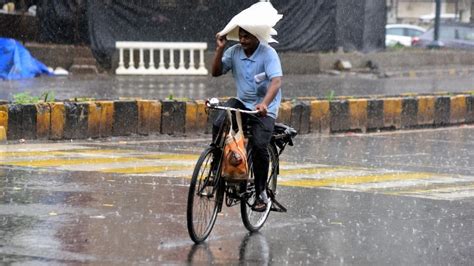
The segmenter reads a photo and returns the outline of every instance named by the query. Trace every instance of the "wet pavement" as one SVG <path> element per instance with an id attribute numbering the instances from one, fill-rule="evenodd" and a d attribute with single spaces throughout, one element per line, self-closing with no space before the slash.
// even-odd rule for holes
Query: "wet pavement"
<path id="1" fill-rule="evenodd" d="M 204 99 L 212 97 L 235 96 L 235 88 L 231 75 L 214 78 L 207 76 L 182 77 L 162 76 L 112 76 L 108 75 L 74 76 L 68 77 L 41 77 L 33 79 L 17 81 L 0 81 L 0 99 L 12 100 L 14 95 L 23 92 L 28 92 L 32 95 L 39 96 L 44 92 L 53 91 L 57 99 L 62 100 L 77 97 L 83 97 L 99 99 L 117 99 L 121 97 L 137 97 L 147 99 L 165 99 L 170 98 Z M 401 77 L 379 78 L 371 74 L 365 74 L 345 73 L 339 76 L 321 75 L 285 75 L 283 82 L 283 97 L 289 98 L 313 96 L 325 97 L 329 95 L 338 96 L 396 95 L 403 93 L 463 92 L 468 91 L 474 91 L 474 76 L 472 72 L 460 73 L 455 75 L 441 74 L 434 72 L 429 75 L 417 77 Z"/>
<path id="2" fill-rule="evenodd" d="M 35 264 L 166 264 L 179 265 L 236 264 L 279 265 L 283 264 L 376 265 L 470 265 L 474 258 L 474 170 L 473 165 L 474 127 L 462 127 L 367 134 L 313 135 L 297 136 L 295 147 L 289 147 L 281 157 L 278 198 L 288 209 L 288 213 L 273 213 L 259 234 L 248 234 L 240 219 L 239 208 L 224 208 L 209 239 L 202 245 L 194 245 L 187 234 L 185 220 L 186 198 L 190 174 L 195 160 L 208 141 L 208 135 L 192 139 L 162 136 L 69 142 L 28 143 L 3 145 L 0 150 L 0 258 L 3 263 Z"/>

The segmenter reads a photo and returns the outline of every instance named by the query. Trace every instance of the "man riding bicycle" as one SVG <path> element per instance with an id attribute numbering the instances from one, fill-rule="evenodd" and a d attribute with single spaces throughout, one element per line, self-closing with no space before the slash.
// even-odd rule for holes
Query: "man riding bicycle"
<path id="1" fill-rule="evenodd" d="M 243 123 L 250 126 L 252 138 L 249 140 L 253 148 L 253 169 L 255 176 L 256 192 L 259 196 L 253 208 L 256 211 L 264 211 L 269 201 L 266 191 L 266 187 L 269 165 L 269 158 L 267 147 L 271 139 L 281 100 L 281 93 L 282 71 L 279 57 L 275 50 L 269 46 L 267 42 L 277 42 L 270 36 L 277 32 L 272 28 L 281 17 L 269 2 L 264 2 L 252 6 L 235 16 L 223 30 L 216 35 L 216 51 L 212 66 L 212 75 L 216 77 L 226 73 L 231 70 L 237 87 L 237 98 L 230 99 L 225 105 L 234 108 L 260 111 L 256 120 L 244 114 L 242 118 Z M 226 112 L 221 112 L 213 124 L 213 139 L 217 138 L 219 129 L 225 118 Z M 263 23 L 257 17 L 262 13 L 274 12 L 274 16 Z M 225 50 L 228 39 L 238 41 L 238 43 Z M 260 22 L 252 23 L 256 19 Z"/>

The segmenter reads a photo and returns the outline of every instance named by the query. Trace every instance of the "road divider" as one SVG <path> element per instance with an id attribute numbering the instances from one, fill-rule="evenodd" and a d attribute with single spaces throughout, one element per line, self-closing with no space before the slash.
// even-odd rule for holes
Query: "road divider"
<path id="1" fill-rule="evenodd" d="M 170 100 L 137 100 L 97 101 L 73 102 L 72 101 L 21 105 L 17 104 L 0 104 L 0 126 L 5 133 L 8 140 L 27 139 L 49 139 L 53 140 L 68 139 L 100 138 L 114 136 L 161 134 L 181 135 L 210 133 L 212 122 L 216 115 L 216 111 L 207 111 L 203 100 L 190 101 Z M 337 97 L 333 99 L 313 98 L 308 97 L 283 101 L 279 111 L 278 121 L 292 126 L 301 134 L 313 133 L 358 132 L 370 132 L 384 130 L 438 127 L 474 123 L 474 95 L 469 93 L 455 93 L 457 94 L 407 95 L 384 97 L 367 97 L 363 98 L 347 97 Z"/>

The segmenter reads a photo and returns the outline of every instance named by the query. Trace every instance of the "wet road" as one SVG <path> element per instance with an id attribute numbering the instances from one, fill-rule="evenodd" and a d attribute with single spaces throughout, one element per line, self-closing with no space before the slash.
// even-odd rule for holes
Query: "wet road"
<path id="1" fill-rule="evenodd" d="M 17 81 L 6 81 L 0 82 L 0 99 L 12 100 L 14 95 L 21 92 L 30 92 L 31 95 L 38 96 L 47 91 L 53 91 L 57 99 L 68 99 L 76 97 L 84 97 L 100 99 L 117 99 L 121 97 L 136 97 L 148 99 L 165 99 L 171 97 L 176 98 L 203 99 L 215 97 L 235 96 L 235 90 L 234 82 L 229 74 L 218 78 L 205 77 L 139 76 L 118 76 L 94 75 L 92 76 L 48 77 Z M 474 90 L 474 76 L 471 71 L 464 74 L 452 75 L 445 74 L 416 77 L 403 77 L 377 78 L 372 75 L 362 75 L 346 74 L 342 76 L 314 75 L 288 75 L 284 77 L 283 92 L 283 97 L 289 98 L 313 96 L 326 97 L 332 93 L 336 96 L 397 95 L 403 93 L 463 92 Z"/>
<path id="2" fill-rule="evenodd" d="M 11 144 L 0 146 L 0 257 L 3 263 L 38 264 L 86 263 L 97 264 L 222 264 L 295 265 L 299 264 L 366 265 L 471 265 L 474 258 L 474 151 L 474 127 L 387 132 L 377 134 L 315 135 L 298 136 L 294 146 L 283 153 L 278 198 L 289 209 L 287 213 L 272 213 L 260 234 L 249 235 L 240 220 L 238 208 L 224 208 L 207 244 L 195 246 L 187 235 L 185 220 L 187 187 L 191 170 L 199 152 L 208 142 L 207 136 L 189 139 L 160 136 L 135 139 L 115 139 L 104 141 Z"/>

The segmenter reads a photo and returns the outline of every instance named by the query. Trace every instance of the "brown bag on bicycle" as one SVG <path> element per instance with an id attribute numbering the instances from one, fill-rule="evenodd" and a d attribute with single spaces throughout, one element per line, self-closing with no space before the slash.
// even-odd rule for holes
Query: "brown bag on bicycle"
<path id="1" fill-rule="evenodd" d="M 222 175 L 226 181 L 244 181 L 248 179 L 248 167 L 246 150 L 244 140 L 242 121 L 240 112 L 236 112 L 236 117 L 238 128 L 237 132 L 234 131 L 232 125 L 232 115 L 230 111 L 227 111 L 230 121 L 230 129 L 229 133 L 226 137 L 223 155 L 223 160 Z"/>

